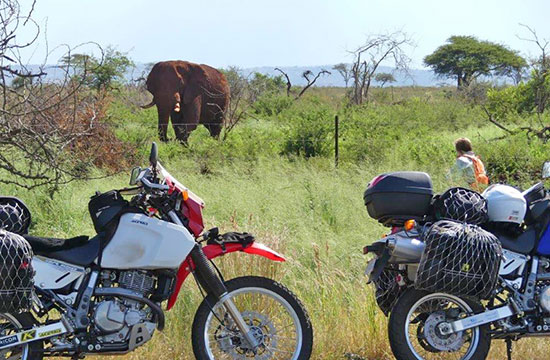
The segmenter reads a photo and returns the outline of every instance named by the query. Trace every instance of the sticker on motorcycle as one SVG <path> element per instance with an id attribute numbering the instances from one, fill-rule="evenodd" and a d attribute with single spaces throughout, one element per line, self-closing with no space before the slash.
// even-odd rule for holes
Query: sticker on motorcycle
<path id="1" fill-rule="evenodd" d="M 28 341 L 34 339 L 36 335 L 36 330 L 32 330 L 21 334 L 21 341 Z"/>
<path id="2" fill-rule="evenodd" d="M 16 335 L 14 335 L 12 336 L 0 339 L 0 348 L 10 345 L 18 341 L 18 339 Z"/>

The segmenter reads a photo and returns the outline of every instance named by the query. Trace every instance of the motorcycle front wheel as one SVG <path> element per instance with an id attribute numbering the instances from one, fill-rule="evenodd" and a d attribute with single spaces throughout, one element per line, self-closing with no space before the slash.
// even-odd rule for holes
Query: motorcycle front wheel
<path id="1" fill-rule="evenodd" d="M 480 360 L 486 358 L 490 347 L 489 325 L 485 325 L 469 329 L 448 335 L 443 335 L 439 330 L 438 325 L 443 322 L 453 321 L 483 311 L 482 305 L 478 302 L 444 293 L 431 293 L 410 288 L 401 296 L 391 312 L 388 328 L 389 339 L 392 351 L 395 357 L 402 360 L 458 359 L 463 360 Z"/>
<path id="2" fill-rule="evenodd" d="M 220 360 L 225 359 L 232 360 L 249 359 L 266 360 L 270 359 L 293 360 L 306 360 L 310 358 L 313 341 L 313 331 L 308 315 L 302 304 L 296 296 L 284 286 L 273 280 L 267 278 L 251 276 L 234 278 L 225 283 L 228 293 L 248 325 L 259 345 L 252 349 L 222 304 L 217 302 L 212 296 L 206 297 L 199 307 L 195 316 L 192 329 L 192 343 L 195 357 L 200 360 Z"/>

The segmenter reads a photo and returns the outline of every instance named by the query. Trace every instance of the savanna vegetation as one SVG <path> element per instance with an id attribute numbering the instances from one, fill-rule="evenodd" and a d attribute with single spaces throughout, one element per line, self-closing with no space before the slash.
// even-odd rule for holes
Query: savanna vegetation
<path id="1" fill-rule="evenodd" d="M 461 88 L 447 87 L 392 87 L 393 75 L 377 76 L 384 87 L 371 85 L 379 63 L 360 60 L 370 48 L 360 47 L 353 65 L 340 64 L 334 69 L 346 75 L 351 88 L 311 88 L 300 96 L 288 91 L 283 78 L 256 74 L 247 77 L 236 68 L 226 69 L 233 93 L 227 128 L 219 139 L 212 139 L 204 127 L 193 132 L 186 147 L 175 141 L 158 144 L 161 161 L 178 179 L 205 200 L 206 226 L 254 233 L 263 242 L 288 256 L 287 264 L 274 264 L 262 258 L 236 255 L 218 260 L 223 273 L 230 277 L 247 274 L 268 275 L 280 281 L 297 293 L 308 309 L 315 331 L 314 359 L 392 359 L 386 335 L 386 319 L 374 302 L 373 291 L 362 274 L 367 261 L 360 250 L 388 230 L 368 217 L 362 196 L 368 181 L 381 172 L 404 170 L 428 171 L 438 192 L 452 185 L 446 174 L 454 160 L 453 139 L 468 136 L 486 165 L 490 181 L 507 183 L 524 188 L 538 180 L 542 163 L 550 158 L 549 128 L 550 124 L 550 63 L 544 50 L 514 86 L 496 86 L 475 79 L 474 72 L 450 73 L 456 75 Z M 3 66 L 2 71 L 19 82 L 4 82 L 0 127 L 0 193 L 22 198 L 33 212 L 32 234 L 62 237 L 94 232 L 87 210 L 88 199 L 96 190 L 103 191 L 126 186 L 131 166 L 145 164 L 150 143 L 157 140 L 157 115 L 155 109 L 142 110 L 139 106 L 150 100 L 143 87 L 115 75 L 133 64 L 126 55 L 109 48 L 104 59 L 72 55 L 63 59 L 68 75 L 66 83 L 39 83 L 40 76 Z M 167 328 L 142 348 L 123 359 L 191 359 L 190 323 L 201 298 L 193 282 L 187 282 L 174 309 L 167 316 Z M 519 341 L 514 359 L 545 358 L 549 341 L 539 339 Z M 394 40 L 383 37 L 377 44 L 393 51 L 400 67 L 406 58 L 399 46 L 409 42 L 407 36 Z M 340 116 L 339 167 L 334 162 L 334 115 Z M 491 352 L 491 359 L 503 359 L 504 347 L 497 341 Z"/>

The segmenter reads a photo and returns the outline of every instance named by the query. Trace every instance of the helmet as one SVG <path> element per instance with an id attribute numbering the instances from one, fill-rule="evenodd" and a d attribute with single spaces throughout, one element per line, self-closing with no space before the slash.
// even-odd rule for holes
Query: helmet
<path id="1" fill-rule="evenodd" d="M 488 213 L 490 222 L 514 223 L 519 225 L 523 222 L 527 209 L 526 200 L 520 191 L 511 186 L 499 184 L 495 184 L 487 188 L 482 194 L 486 199 L 488 204 Z"/>

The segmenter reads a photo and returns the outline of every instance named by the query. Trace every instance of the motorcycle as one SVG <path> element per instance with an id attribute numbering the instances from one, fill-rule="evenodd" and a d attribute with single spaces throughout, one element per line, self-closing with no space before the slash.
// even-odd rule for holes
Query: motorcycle
<path id="1" fill-rule="evenodd" d="M 508 359 L 512 359 L 512 342 L 527 337 L 550 336 L 550 195 L 541 181 L 522 193 L 505 185 L 493 185 L 482 194 L 488 204 L 489 216 L 506 216 L 481 227 L 497 239 L 501 250 L 500 263 L 495 270 L 495 283 L 490 295 L 485 298 L 439 291 L 428 291 L 418 286 L 419 268 L 422 261 L 428 261 L 426 236 L 435 220 L 432 215 L 433 203 L 431 181 L 425 173 L 401 172 L 380 175 L 371 181 L 364 196 L 370 215 L 392 229 L 390 233 L 364 248 L 364 254 L 374 254 L 367 267 L 366 274 L 375 285 L 377 304 L 388 318 L 388 333 L 392 351 L 397 359 L 483 359 L 487 357 L 492 340 L 500 339 L 506 342 Z M 461 268 L 443 276 L 456 276 L 461 272 L 467 275 L 471 264 L 464 263 Z M 543 169 L 543 178 L 550 178 L 550 162 L 546 162 Z M 458 255 L 449 253 L 443 259 Z M 497 190 L 499 197 L 490 197 Z"/>
<path id="2" fill-rule="evenodd" d="M 130 187 L 96 195 L 90 200 L 89 211 L 98 234 L 92 238 L 55 239 L 25 235 L 33 250 L 32 266 L 35 272 L 31 311 L 0 314 L 0 355 L 8 359 L 36 360 L 51 356 L 64 356 L 80 359 L 87 355 L 124 354 L 132 351 L 149 341 L 156 331 L 165 329 L 165 314 L 161 304 L 166 301 L 166 311 L 173 308 L 183 283 L 190 274 L 194 277 L 204 298 L 195 315 L 192 327 L 192 347 L 196 359 L 309 359 L 312 350 L 313 332 L 307 312 L 298 298 L 284 286 L 271 279 L 255 276 L 244 276 L 225 281 L 212 259 L 237 251 L 261 256 L 277 262 L 285 261 L 284 257 L 268 247 L 257 242 L 252 235 L 245 233 L 220 234 L 216 228 L 203 232 L 202 200 L 175 179 L 158 161 L 157 147 L 153 142 L 149 167 L 132 169 Z M 124 199 L 123 195 L 132 195 L 130 202 Z"/>

